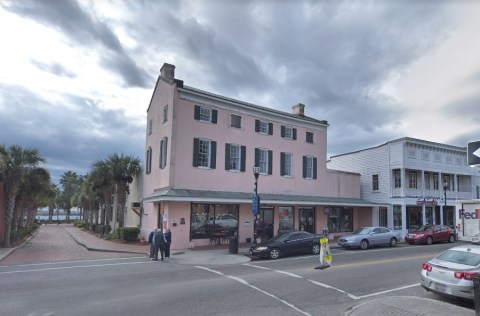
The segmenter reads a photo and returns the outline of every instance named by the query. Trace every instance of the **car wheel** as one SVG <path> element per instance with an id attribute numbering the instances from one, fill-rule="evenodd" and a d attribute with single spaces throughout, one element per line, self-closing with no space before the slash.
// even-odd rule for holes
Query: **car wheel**
<path id="1" fill-rule="evenodd" d="M 360 247 L 362 250 L 366 250 L 367 249 L 369 245 L 368 240 L 365 239 L 360 242 Z"/>
<path id="2" fill-rule="evenodd" d="M 397 239 L 395 238 L 391 238 L 390 243 L 389 242 L 390 247 L 396 247 L 397 245 Z"/>
<path id="3" fill-rule="evenodd" d="M 314 244 L 312 248 L 312 253 L 315 254 L 319 254 L 320 252 L 320 248 L 319 244 Z"/>
<path id="4" fill-rule="evenodd" d="M 271 259 L 276 259 L 280 257 L 280 250 L 277 248 L 272 248 L 269 255 Z"/>
<path id="5" fill-rule="evenodd" d="M 427 245 L 431 245 L 433 243 L 433 239 L 430 235 L 427 239 Z"/>
<path id="6" fill-rule="evenodd" d="M 454 235 L 450 235 L 448 241 L 450 243 L 451 243 L 455 242 L 455 238 Z"/>

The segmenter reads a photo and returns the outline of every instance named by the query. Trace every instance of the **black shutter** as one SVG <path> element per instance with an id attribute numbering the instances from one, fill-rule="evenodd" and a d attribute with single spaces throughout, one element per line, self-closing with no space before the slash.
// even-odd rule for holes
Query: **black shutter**
<path id="1" fill-rule="evenodd" d="M 230 170 L 230 144 L 226 143 L 225 146 L 225 170 Z"/>
<path id="2" fill-rule="evenodd" d="M 241 172 L 245 172 L 246 166 L 246 146 L 241 146 L 241 163 L 240 170 Z"/>
<path id="3" fill-rule="evenodd" d="M 281 128 L 281 137 L 284 138 L 285 136 L 285 126 L 282 125 Z"/>
<path id="4" fill-rule="evenodd" d="M 218 112 L 217 110 L 212 110 L 212 123 L 217 124 L 217 120 Z"/>
<path id="5" fill-rule="evenodd" d="M 268 133 L 269 135 L 273 135 L 273 123 L 268 123 L 269 129 Z"/>
<path id="6" fill-rule="evenodd" d="M 273 157 L 273 152 L 274 151 L 270 150 L 268 152 L 268 174 L 272 174 Z"/>
<path id="7" fill-rule="evenodd" d="M 259 166 L 259 160 L 260 152 L 259 148 L 255 148 L 255 155 L 254 166 Z"/>
<path id="8" fill-rule="evenodd" d="M 194 113 L 194 119 L 196 120 L 200 120 L 200 106 L 196 105 L 195 104 Z"/>
<path id="9" fill-rule="evenodd" d="M 313 158 L 313 179 L 317 179 L 317 158 Z"/>
<path id="10" fill-rule="evenodd" d="M 260 128 L 260 122 L 259 120 L 255 120 L 255 132 L 259 132 Z"/>
<path id="11" fill-rule="evenodd" d="M 199 147 L 199 140 L 198 138 L 194 138 L 193 156 L 193 167 L 198 167 L 198 163 Z"/>
<path id="12" fill-rule="evenodd" d="M 166 163 L 168 155 L 168 137 L 165 137 L 164 144 L 165 147 L 163 161 L 163 169 L 166 165 Z"/>
<path id="13" fill-rule="evenodd" d="M 306 178 L 307 176 L 307 156 L 303 156 L 303 178 Z"/>
<path id="14" fill-rule="evenodd" d="M 163 168 L 162 163 L 163 154 L 162 156 L 163 147 L 164 140 L 163 138 L 160 142 L 159 158 L 159 167 L 162 168 Z"/>
<path id="15" fill-rule="evenodd" d="M 211 152 L 210 163 L 210 167 L 211 169 L 215 169 L 216 167 L 216 143 L 215 141 L 211 141 Z"/>
<path id="16" fill-rule="evenodd" d="M 296 140 L 297 138 L 297 129 L 295 128 L 293 128 L 293 140 Z"/>
<path id="17" fill-rule="evenodd" d="M 280 155 L 280 175 L 283 176 L 285 175 L 285 153 L 281 152 Z"/>

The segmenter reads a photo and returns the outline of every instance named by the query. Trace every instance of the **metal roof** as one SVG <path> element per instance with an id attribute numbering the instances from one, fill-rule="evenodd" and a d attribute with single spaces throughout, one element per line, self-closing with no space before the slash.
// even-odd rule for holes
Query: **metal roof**
<path id="1" fill-rule="evenodd" d="M 166 188 L 154 192 L 150 195 L 144 198 L 142 202 L 176 201 L 181 202 L 198 202 L 221 203 L 252 203 L 253 193 L 199 190 Z M 355 198 L 323 197 L 325 196 L 311 196 L 280 194 L 266 194 L 260 194 L 262 204 L 284 204 L 306 205 L 351 206 L 381 206 L 389 204 L 376 203 Z"/>

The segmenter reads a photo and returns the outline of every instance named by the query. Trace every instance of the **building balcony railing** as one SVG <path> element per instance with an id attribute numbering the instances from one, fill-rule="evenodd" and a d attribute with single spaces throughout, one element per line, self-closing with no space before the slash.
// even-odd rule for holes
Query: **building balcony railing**
<path id="1" fill-rule="evenodd" d="M 391 193 L 391 197 L 414 198 L 429 198 L 427 197 L 442 199 L 444 196 L 444 190 L 427 190 L 407 188 L 393 188 Z M 473 192 L 467 192 L 451 191 L 447 190 L 447 199 L 463 200 L 470 199 L 474 198 Z"/>

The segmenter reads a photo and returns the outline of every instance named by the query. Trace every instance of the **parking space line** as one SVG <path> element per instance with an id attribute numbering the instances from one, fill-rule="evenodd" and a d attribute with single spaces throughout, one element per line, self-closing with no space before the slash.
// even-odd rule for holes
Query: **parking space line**
<path id="1" fill-rule="evenodd" d="M 309 313 L 304 311 L 297 307 L 293 304 L 278 297 L 273 294 L 263 290 L 251 284 L 247 281 L 241 278 L 229 275 L 227 275 L 219 271 L 215 270 L 206 267 L 198 266 L 194 266 L 197 268 L 201 269 L 220 275 L 231 279 L 241 283 L 253 289 L 273 298 L 286 305 L 301 313 L 301 314 L 311 316 Z"/>
<path id="2" fill-rule="evenodd" d="M 420 286 L 420 283 L 416 283 L 414 284 L 405 286 L 393 289 L 383 291 L 375 293 L 372 293 L 367 295 L 359 296 L 358 299 L 360 299 L 375 296 L 391 292 L 405 289 L 413 287 Z"/>

